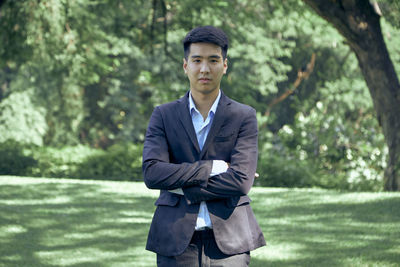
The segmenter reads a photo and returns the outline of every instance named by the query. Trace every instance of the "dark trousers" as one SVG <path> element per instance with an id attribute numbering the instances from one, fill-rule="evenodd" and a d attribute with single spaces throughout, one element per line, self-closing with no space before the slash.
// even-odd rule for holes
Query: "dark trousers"
<path id="1" fill-rule="evenodd" d="M 245 267 L 249 265 L 250 261 L 250 252 L 233 255 L 227 255 L 221 252 L 217 246 L 214 235 L 212 230 L 205 230 L 201 231 L 195 231 L 195 232 L 189 245 L 182 255 L 169 257 L 157 254 L 157 266 L 160 267 Z"/>

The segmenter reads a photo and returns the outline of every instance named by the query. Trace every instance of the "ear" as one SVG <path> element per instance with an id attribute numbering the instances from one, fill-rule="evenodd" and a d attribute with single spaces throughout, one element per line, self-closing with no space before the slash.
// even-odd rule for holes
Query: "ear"
<path id="1" fill-rule="evenodd" d="M 228 67 L 228 62 L 226 57 L 223 63 L 224 65 L 224 70 L 223 74 L 226 74 Z"/>
<path id="2" fill-rule="evenodd" d="M 185 58 L 183 58 L 183 65 L 184 73 L 187 74 L 187 66 L 188 64 Z"/>

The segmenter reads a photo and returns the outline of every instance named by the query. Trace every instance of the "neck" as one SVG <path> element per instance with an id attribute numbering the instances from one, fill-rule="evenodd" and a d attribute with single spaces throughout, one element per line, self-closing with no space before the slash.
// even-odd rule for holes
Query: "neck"
<path id="1" fill-rule="evenodd" d="M 218 96 L 220 90 L 216 90 L 209 94 L 203 94 L 199 93 L 194 90 L 191 90 L 191 94 L 196 107 L 202 115 L 204 119 L 205 120 L 214 102 Z"/>

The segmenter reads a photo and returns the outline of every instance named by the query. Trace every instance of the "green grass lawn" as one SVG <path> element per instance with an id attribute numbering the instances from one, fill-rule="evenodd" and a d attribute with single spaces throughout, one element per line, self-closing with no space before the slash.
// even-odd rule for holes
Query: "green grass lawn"
<path id="1" fill-rule="evenodd" d="M 0 176 L 0 266 L 71 266 L 75 267 L 82 266 L 155 266 L 155 255 L 144 249 L 147 233 L 154 209 L 154 202 L 159 192 L 146 189 L 144 183 L 31 178 Z M 341 193 L 334 191 L 314 189 L 287 189 L 253 188 L 251 194 L 253 208 L 269 245 L 252 252 L 251 266 L 388 266 L 400 266 L 400 193 Z"/>

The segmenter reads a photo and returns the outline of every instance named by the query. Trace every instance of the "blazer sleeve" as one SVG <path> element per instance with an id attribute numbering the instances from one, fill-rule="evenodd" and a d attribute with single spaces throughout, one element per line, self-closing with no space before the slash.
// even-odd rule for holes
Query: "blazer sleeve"
<path id="1" fill-rule="evenodd" d="M 152 114 L 146 134 L 143 151 L 143 159 L 142 168 L 144 177 L 144 181 L 147 187 L 151 189 L 163 189 L 168 190 L 190 186 L 206 187 L 209 175 L 210 175 L 212 167 L 212 161 L 208 160 L 199 161 L 192 163 L 187 162 L 178 164 L 170 162 L 169 149 L 162 113 L 160 107 L 156 107 Z"/>
<path id="2" fill-rule="evenodd" d="M 244 117 L 239 130 L 236 142 L 232 149 L 230 166 L 226 172 L 210 177 L 206 187 L 193 186 L 188 188 L 183 189 L 186 198 L 192 203 L 196 203 L 201 201 L 247 195 L 253 184 L 257 165 L 258 151 L 258 129 L 255 109 L 251 108 Z"/>

